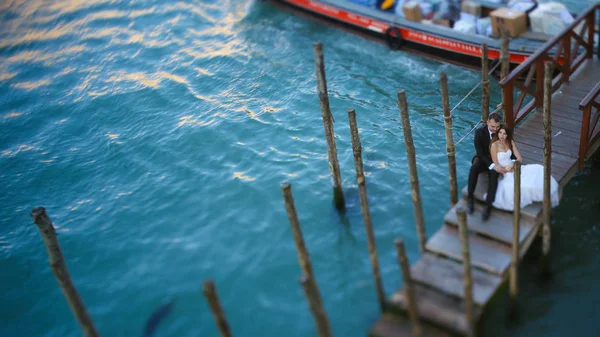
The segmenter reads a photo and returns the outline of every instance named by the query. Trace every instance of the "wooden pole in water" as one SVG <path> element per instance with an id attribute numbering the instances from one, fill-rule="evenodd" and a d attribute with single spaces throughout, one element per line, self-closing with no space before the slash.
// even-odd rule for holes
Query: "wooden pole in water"
<path id="1" fill-rule="evenodd" d="M 456 168 L 455 147 L 452 132 L 452 117 L 450 113 L 447 75 L 443 71 L 440 75 L 440 82 L 442 94 L 443 111 L 445 128 L 446 150 L 448 159 L 449 179 L 450 195 L 451 207 L 455 205 L 458 201 L 458 196 L 457 177 Z"/>
<path id="2" fill-rule="evenodd" d="M 461 245 L 461 250 L 463 262 L 464 274 L 465 309 L 466 321 L 468 325 L 468 336 L 474 336 L 473 297 L 473 291 L 470 256 L 467 221 L 467 216 L 465 208 L 457 205 L 456 210 L 459 226 L 459 234 Z"/>
<path id="3" fill-rule="evenodd" d="M 313 272 L 309 254 L 304 241 L 302 232 L 293 197 L 290 183 L 284 182 L 281 186 L 285 207 L 291 227 L 296 247 L 298 258 L 302 273 L 308 275 L 311 282 L 315 282 L 315 278 Z M 321 298 L 318 289 L 315 294 L 316 299 L 321 303 Z"/>
<path id="4" fill-rule="evenodd" d="M 352 139 L 352 145 L 354 157 L 361 206 L 367 237 L 368 247 L 377 294 L 381 310 L 385 311 L 385 294 L 381 278 L 372 220 L 369 209 L 365 178 L 363 169 L 362 156 L 362 150 L 357 126 L 355 110 L 353 109 L 348 109 L 348 113 L 350 128 Z"/>
<path id="5" fill-rule="evenodd" d="M 360 140 L 356 118 L 356 114 L 354 109 L 350 108 L 348 111 L 348 115 L 351 134 L 352 144 L 356 174 L 357 179 L 362 176 L 364 176 L 364 171 L 362 159 L 362 148 Z"/>
<path id="6" fill-rule="evenodd" d="M 97 337 L 99 335 L 90 316 L 73 283 L 69 273 L 61 251 L 53 224 L 48 216 L 44 207 L 38 207 L 31 210 L 30 214 L 34 222 L 37 226 L 46 248 L 48 254 L 50 266 L 58 283 L 64 295 L 82 330 L 85 337 Z"/>
<path id="7" fill-rule="evenodd" d="M 313 47 L 315 58 L 316 72 L 318 84 L 318 92 L 326 140 L 327 141 L 328 161 L 333 188 L 334 200 L 335 207 L 339 210 L 345 209 L 345 201 L 342 186 L 342 182 L 335 141 L 333 124 L 334 120 L 330 109 L 328 95 L 324 64 L 323 47 L 321 42 L 314 42 Z"/>
<path id="8" fill-rule="evenodd" d="M 508 32 L 505 30 L 502 31 L 501 50 L 500 60 L 501 64 L 501 80 L 505 79 L 508 76 L 510 67 L 509 58 L 509 45 Z M 503 122 L 506 122 L 507 111 L 506 111 L 508 103 L 503 101 L 503 115 L 502 113 Z M 506 88 L 502 88 L 503 91 L 508 89 Z M 505 94 L 502 98 L 504 99 Z"/>
<path id="9" fill-rule="evenodd" d="M 316 324 L 319 337 L 330 337 L 331 333 L 328 319 L 325 311 L 320 300 L 318 288 L 316 287 L 316 283 L 310 279 L 310 276 L 304 274 L 300 277 L 299 281 L 304 291 L 305 296 L 309 304 L 310 309 Z"/>
<path id="10" fill-rule="evenodd" d="M 501 80 L 503 80 L 508 76 L 510 68 L 509 57 L 509 41 L 508 32 L 505 30 L 502 31 L 501 40 L 501 54 L 500 59 L 501 57 Z"/>
<path id="11" fill-rule="evenodd" d="M 426 237 L 424 219 L 420 195 L 420 191 L 416 163 L 416 157 L 409 117 L 408 112 L 408 105 L 405 91 L 402 89 L 397 92 L 398 101 L 406 147 L 409 170 L 412 193 L 412 197 L 414 208 L 414 213 L 419 242 L 419 247 L 422 254 L 425 251 Z"/>
<path id="12" fill-rule="evenodd" d="M 550 262 L 549 258 L 551 233 L 551 212 L 552 208 L 551 203 L 551 167 L 552 139 L 551 135 L 552 131 L 551 120 L 552 75 L 553 73 L 553 65 L 550 61 L 545 64 L 544 93 L 543 110 L 544 114 L 543 118 L 544 134 L 544 146 L 543 150 L 544 156 L 544 192 L 543 207 L 542 248 L 543 251 L 541 271 L 543 276 L 548 276 L 550 273 Z"/>
<path id="13" fill-rule="evenodd" d="M 510 269 L 510 277 L 509 292 L 510 296 L 509 315 L 512 318 L 516 317 L 517 311 L 518 276 L 519 245 L 520 227 L 520 221 L 521 179 L 521 162 L 517 160 L 514 164 L 514 200 L 513 223 L 512 254 L 512 263 Z"/>
<path id="14" fill-rule="evenodd" d="M 488 47 L 486 43 L 483 43 L 481 47 L 482 53 L 482 121 L 485 122 L 487 121 L 489 115 L 490 97 L 490 87 L 489 76 L 488 74 L 489 70 Z"/>
<path id="15" fill-rule="evenodd" d="M 412 327 L 413 337 L 422 337 L 422 329 L 418 318 L 418 314 L 412 280 L 404 243 L 402 239 L 395 239 L 395 245 L 397 250 L 398 260 L 401 267 L 404 284 L 404 295 L 407 304 L 409 317 L 410 317 Z"/>
<path id="16" fill-rule="evenodd" d="M 203 292 L 208 302 L 214 317 L 217 326 L 222 337 L 231 337 L 229 326 L 221 305 L 217 294 L 215 288 L 214 282 L 211 280 L 207 280 L 203 282 Z"/>

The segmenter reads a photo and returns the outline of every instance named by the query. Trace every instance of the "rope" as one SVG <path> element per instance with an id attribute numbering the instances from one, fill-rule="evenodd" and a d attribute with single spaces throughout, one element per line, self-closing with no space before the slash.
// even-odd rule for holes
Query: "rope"
<path id="1" fill-rule="evenodd" d="M 480 124 L 484 122 L 480 121 L 466 134 L 457 142 L 456 141 L 455 146 L 459 145 L 462 141 L 476 129 L 479 125 Z"/>
<path id="2" fill-rule="evenodd" d="M 457 107 L 463 102 L 481 85 L 482 81 L 481 81 L 466 95 L 464 96 L 462 100 L 451 109 L 450 113 L 452 114 Z M 501 63 L 502 62 L 498 62 L 488 73 L 488 75 L 492 75 L 491 74 Z M 490 82 L 488 81 L 487 81 L 488 83 Z"/>

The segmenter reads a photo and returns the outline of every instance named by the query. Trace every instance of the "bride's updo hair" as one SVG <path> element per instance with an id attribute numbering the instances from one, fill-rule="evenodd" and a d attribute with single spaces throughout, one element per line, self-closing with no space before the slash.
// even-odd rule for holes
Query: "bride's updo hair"
<path id="1" fill-rule="evenodd" d="M 508 142 L 508 146 L 512 153 L 513 151 L 512 145 L 513 139 L 513 131 L 508 125 L 504 124 L 502 124 L 499 128 L 497 132 L 494 134 L 492 139 L 490 143 L 490 147 L 497 141 L 499 141 L 499 136 L 500 130 L 504 130 L 506 132 L 507 136 L 506 141 Z"/>

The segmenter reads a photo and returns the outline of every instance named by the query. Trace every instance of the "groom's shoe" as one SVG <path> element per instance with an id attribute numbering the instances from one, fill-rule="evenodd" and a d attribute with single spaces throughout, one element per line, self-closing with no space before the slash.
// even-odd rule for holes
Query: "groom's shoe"
<path id="1" fill-rule="evenodd" d="M 484 210 L 482 215 L 482 219 L 483 221 L 487 221 L 489 219 L 491 212 L 491 206 L 487 205 Z"/>
<path id="2" fill-rule="evenodd" d="M 472 197 L 468 197 L 467 200 L 467 208 L 468 214 L 473 214 L 474 210 L 474 198 Z"/>

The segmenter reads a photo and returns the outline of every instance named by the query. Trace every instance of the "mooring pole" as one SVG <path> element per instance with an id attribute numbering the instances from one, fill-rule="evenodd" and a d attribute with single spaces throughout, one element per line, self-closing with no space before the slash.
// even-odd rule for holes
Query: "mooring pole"
<path id="1" fill-rule="evenodd" d="M 299 219 L 297 213 L 290 183 L 284 182 L 281 186 L 285 207 L 291 227 L 297 252 L 298 259 L 302 273 L 307 275 L 310 282 L 316 282 L 313 272 L 309 254 L 304 241 Z M 315 288 L 314 297 L 321 303 L 321 298 L 318 289 L 315 283 L 314 288 Z"/>
<path id="2" fill-rule="evenodd" d="M 545 65 L 544 92 L 543 112 L 544 140 L 544 145 L 543 149 L 544 157 L 544 187 L 543 210 L 542 245 L 543 253 L 541 271 L 543 276 L 549 276 L 551 272 L 550 269 L 550 259 L 551 221 L 551 213 L 552 209 L 551 202 L 551 166 L 552 144 L 551 106 L 552 88 L 552 76 L 554 68 L 552 62 L 547 62 Z"/>
<path id="3" fill-rule="evenodd" d="M 345 201 L 343 192 L 341 174 L 338 160 L 335 140 L 334 136 L 333 117 L 330 109 L 326 79 L 324 65 L 323 47 L 321 42 L 315 42 L 313 45 L 318 85 L 318 91 L 325 135 L 327 143 L 328 162 L 332 181 L 335 207 L 339 210 L 345 209 Z"/>
<path id="4" fill-rule="evenodd" d="M 214 317 L 215 321 L 220 333 L 221 337 L 232 337 L 229 327 L 229 325 L 223 310 L 215 288 L 214 282 L 211 280 L 207 280 L 203 282 L 203 292 L 208 302 Z"/>
<path id="5" fill-rule="evenodd" d="M 473 300 L 473 289 L 470 254 L 468 234 L 467 219 L 466 209 L 461 206 L 456 206 L 456 212 L 459 225 L 459 234 L 461 246 L 461 250 L 463 262 L 464 276 L 465 309 L 465 316 L 468 327 L 468 336 L 474 336 L 474 323 Z"/>
<path id="6" fill-rule="evenodd" d="M 482 98 L 482 121 L 485 122 L 487 121 L 489 113 L 490 99 L 490 83 L 488 74 L 489 70 L 488 47 L 486 43 L 483 43 L 481 47 L 482 53 Z"/>
<path id="7" fill-rule="evenodd" d="M 414 208 L 414 213 L 419 242 L 419 247 L 422 254 L 425 251 L 426 237 L 424 219 L 421 201 L 420 192 L 416 162 L 416 156 L 408 112 L 408 105 L 405 90 L 402 89 L 397 91 L 398 103 L 401 117 L 402 125 L 406 147 L 412 193 L 412 197 Z"/>
<path id="8" fill-rule="evenodd" d="M 304 291 L 305 296 L 309 304 L 310 309 L 316 324 L 318 335 L 320 337 L 330 337 L 331 333 L 328 318 L 321 302 L 318 289 L 314 280 L 311 280 L 309 276 L 304 273 L 299 280 L 299 284 L 300 283 Z"/>
<path id="9" fill-rule="evenodd" d="M 406 255 L 405 245 L 402 239 L 396 239 L 395 242 L 398 258 L 398 262 L 400 265 L 402 271 L 402 275 L 404 283 L 404 296 L 406 300 L 409 315 L 411 322 L 413 337 L 422 337 L 422 330 L 420 322 L 418 318 L 418 313 L 414 291 L 413 281 L 411 277 L 408 259 Z"/>
<path id="10" fill-rule="evenodd" d="M 450 195 L 451 207 L 455 205 L 458 201 L 458 196 L 457 177 L 456 168 L 455 147 L 452 132 L 452 117 L 450 113 L 447 75 L 443 71 L 440 75 L 440 81 L 442 96 L 443 112 L 445 129 L 446 147 L 446 151 L 448 159 L 449 179 Z"/>
<path id="11" fill-rule="evenodd" d="M 500 60 L 501 64 L 501 80 L 504 80 L 509 74 L 510 69 L 509 48 L 509 43 L 508 32 L 505 30 L 502 31 L 501 50 Z M 504 101 L 506 95 L 503 94 L 503 112 L 502 116 L 503 122 L 507 122 L 506 117 L 507 119 L 507 107 L 513 103 Z M 502 88 L 503 92 L 509 89 L 505 88 L 507 87 Z M 512 95 L 512 92 L 507 93 Z"/>
<path id="12" fill-rule="evenodd" d="M 70 276 L 59 245 L 54 227 L 44 207 L 36 207 L 29 213 L 37 226 L 46 248 L 49 259 L 50 266 L 68 304 L 79 323 L 85 337 L 98 337 L 99 335 L 90 316 L 87 311 Z"/>
<path id="13" fill-rule="evenodd" d="M 515 318 L 517 314 L 518 273 L 519 248 L 520 222 L 521 178 L 521 162 L 517 160 L 514 164 L 514 199 L 513 222 L 512 253 L 512 263 L 510 269 L 510 277 L 509 292 L 510 296 L 509 315 L 511 318 Z"/>
<path id="14" fill-rule="evenodd" d="M 368 204 L 368 200 L 364 173 L 362 159 L 362 149 L 356 119 L 355 109 L 348 109 L 348 115 L 352 141 L 352 145 L 355 164 L 357 181 L 359 190 L 361 207 L 363 215 L 363 219 L 367 235 L 367 239 L 368 247 L 377 294 L 381 310 L 385 311 L 385 294 L 381 278 L 373 226 Z"/>

